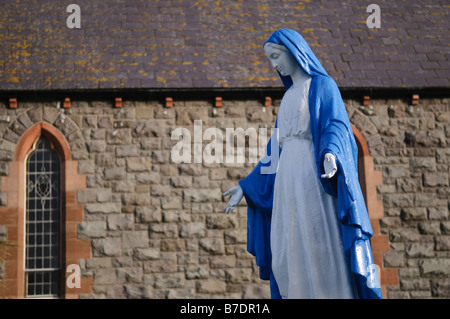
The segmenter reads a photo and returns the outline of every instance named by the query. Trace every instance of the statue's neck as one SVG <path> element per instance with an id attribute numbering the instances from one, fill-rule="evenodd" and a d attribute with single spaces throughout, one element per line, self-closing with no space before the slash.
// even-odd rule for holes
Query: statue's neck
<path id="1" fill-rule="evenodd" d="M 298 87 L 304 84 L 304 83 L 309 77 L 303 70 L 300 66 L 299 66 L 293 74 L 291 74 L 291 77 L 293 84 L 294 87 Z"/>

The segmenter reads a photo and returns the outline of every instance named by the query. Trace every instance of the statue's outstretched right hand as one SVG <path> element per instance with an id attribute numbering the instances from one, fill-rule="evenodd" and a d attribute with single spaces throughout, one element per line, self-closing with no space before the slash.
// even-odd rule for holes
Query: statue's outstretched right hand
<path id="1" fill-rule="evenodd" d="M 243 197 L 243 192 L 242 188 L 238 185 L 233 187 L 224 193 L 224 197 L 231 195 L 231 197 L 228 202 L 227 206 L 225 208 L 225 213 L 227 213 L 227 214 L 232 210 L 237 207 L 237 206 L 242 199 Z"/>
<path id="2" fill-rule="evenodd" d="M 333 154 L 329 153 L 328 152 L 325 156 L 324 163 L 323 163 L 325 174 L 323 174 L 322 173 L 321 178 L 327 178 L 329 179 L 333 177 L 336 173 L 338 169 L 337 166 L 336 162 L 336 158 Z"/>

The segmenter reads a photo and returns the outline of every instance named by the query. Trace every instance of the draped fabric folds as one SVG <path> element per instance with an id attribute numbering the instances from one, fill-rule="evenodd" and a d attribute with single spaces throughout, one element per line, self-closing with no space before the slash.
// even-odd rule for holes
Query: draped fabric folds
<path id="1" fill-rule="evenodd" d="M 309 106 L 311 125 L 317 168 L 317 175 L 325 191 L 337 198 L 338 206 L 338 218 L 342 233 L 342 237 L 345 254 L 349 261 L 359 297 L 375 299 L 382 298 L 381 292 L 374 264 L 369 240 L 373 234 L 364 200 L 358 180 L 357 157 L 357 147 L 343 101 L 338 88 L 334 80 L 330 78 L 301 35 L 295 31 L 287 29 L 283 29 L 275 32 L 268 38 L 267 42 L 283 45 L 288 49 L 305 72 L 312 77 L 309 93 Z M 270 280 L 272 298 L 281 298 L 271 270 L 270 234 L 274 184 L 276 174 L 276 170 L 263 171 L 269 167 L 276 167 L 276 162 L 281 151 L 276 136 L 272 136 L 267 146 L 266 157 L 262 159 L 248 176 L 239 182 L 242 189 L 248 205 L 248 241 L 247 250 L 256 257 L 256 262 L 260 269 L 260 279 Z M 329 152 L 335 156 L 339 172 L 332 179 L 322 179 L 324 155 Z M 290 76 L 279 75 L 287 90 L 293 84 Z"/>

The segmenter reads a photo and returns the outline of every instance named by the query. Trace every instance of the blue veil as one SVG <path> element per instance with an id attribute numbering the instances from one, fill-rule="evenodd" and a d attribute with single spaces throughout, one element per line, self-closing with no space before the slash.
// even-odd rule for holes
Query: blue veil
<path id="1" fill-rule="evenodd" d="M 373 260 L 370 242 L 373 233 L 358 179 L 357 158 L 357 147 L 343 101 L 338 88 L 334 80 L 330 78 L 304 39 L 298 32 L 287 29 L 282 29 L 274 32 L 266 41 L 285 46 L 294 57 L 305 72 L 312 77 L 309 94 L 309 104 L 311 125 L 317 169 L 317 175 L 326 192 L 338 198 L 338 218 L 341 228 L 344 251 L 349 263 L 359 298 L 370 299 L 377 299 L 382 298 L 380 287 Z M 262 174 L 262 168 L 271 164 L 261 160 L 247 177 L 239 182 L 242 189 L 248 205 L 247 244 L 248 251 L 255 256 L 256 262 L 260 269 L 260 279 L 270 280 L 272 298 L 281 298 L 271 268 L 270 231 L 274 184 L 276 173 L 268 174 Z M 335 156 L 338 169 L 336 176 L 330 179 L 324 179 L 320 177 L 323 172 L 322 162 L 326 153 L 331 153 Z M 273 137 L 268 142 L 266 153 L 270 158 L 274 158 L 274 152 L 281 152 Z M 287 90 L 292 84 L 290 76 L 279 75 Z"/>

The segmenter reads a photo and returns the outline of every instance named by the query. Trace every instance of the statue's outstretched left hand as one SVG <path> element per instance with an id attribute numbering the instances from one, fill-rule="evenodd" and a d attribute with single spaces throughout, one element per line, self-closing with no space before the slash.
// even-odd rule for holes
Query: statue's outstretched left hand
<path id="1" fill-rule="evenodd" d="M 325 156 L 324 162 L 323 164 L 325 173 L 321 175 L 321 178 L 331 178 L 336 174 L 337 170 L 336 159 L 334 155 L 330 153 L 326 153 Z"/>
<path id="2" fill-rule="evenodd" d="M 242 199 L 243 197 L 243 191 L 239 184 L 238 185 L 233 187 L 227 191 L 223 194 L 225 197 L 231 195 L 231 197 L 226 207 L 225 206 L 225 211 L 227 214 L 232 210 L 237 207 L 237 206 Z"/>

